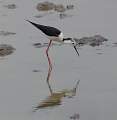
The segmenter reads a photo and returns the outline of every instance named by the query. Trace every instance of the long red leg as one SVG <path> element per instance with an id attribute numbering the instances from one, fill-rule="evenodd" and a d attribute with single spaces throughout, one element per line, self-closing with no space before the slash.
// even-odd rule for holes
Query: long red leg
<path id="1" fill-rule="evenodd" d="M 49 56 L 48 53 L 50 47 L 52 42 L 52 41 L 51 39 L 46 50 L 47 60 L 48 58 L 49 67 L 47 79 L 48 82 L 49 80 L 52 69 L 52 64 Z"/>
<path id="2" fill-rule="evenodd" d="M 52 65 L 48 52 L 52 42 L 52 41 L 51 39 L 46 50 L 46 53 L 49 65 L 48 73 L 47 77 L 47 81 L 49 88 L 51 94 L 52 94 L 52 90 L 49 83 L 49 79 L 51 74 L 52 69 Z"/>

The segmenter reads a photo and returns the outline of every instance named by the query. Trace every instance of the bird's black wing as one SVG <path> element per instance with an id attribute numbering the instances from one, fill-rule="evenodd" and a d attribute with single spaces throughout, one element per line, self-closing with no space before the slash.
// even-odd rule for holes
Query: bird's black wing
<path id="1" fill-rule="evenodd" d="M 46 35 L 50 36 L 54 36 L 58 37 L 59 34 L 60 36 L 61 31 L 56 28 L 48 26 L 44 26 L 42 24 L 40 30 L 43 31 Z"/>
<path id="2" fill-rule="evenodd" d="M 28 20 L 27 21 L 29 22 L 37 28 L 39 29 L 48 36 L 54 36 L 58 37 L 59 34 L 60 36 L 61 31 L 56 28 L 48 26 L 44 26 L 44 25 L 37 24 Z"/>

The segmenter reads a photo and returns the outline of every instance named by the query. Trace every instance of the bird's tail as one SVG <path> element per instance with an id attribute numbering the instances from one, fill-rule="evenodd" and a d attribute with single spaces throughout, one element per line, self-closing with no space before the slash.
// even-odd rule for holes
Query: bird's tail
<path id="1" fill-rule="evenodd" d="M 37 24 L 28 20 L 25 21 L 27 21 L 37 28 L 40 29 L 40 27 L 43 25 Z"/>

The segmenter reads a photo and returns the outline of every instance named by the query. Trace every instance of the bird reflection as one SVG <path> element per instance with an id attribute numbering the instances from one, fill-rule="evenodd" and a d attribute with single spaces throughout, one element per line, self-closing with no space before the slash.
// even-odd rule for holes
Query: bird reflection
<path id="1" fill-rule="evenodd" d="M 47 83 L 51 94 L 44 100 L 36 107 L 35 106 L 34 112 L 39 109 L 50 107 L 55 107 L 53 106 L 61 105 L 62 100 L 64 97 L 71 98 L 76 95 L 76 91 L 77 91 L 80 80 L 78 80 L 75 86 L 71 89 L 64 89 L 60 91 L 56 92 L 53 92 L 53 91 L 50 84 L 49 83 L 48 81 Z"/>

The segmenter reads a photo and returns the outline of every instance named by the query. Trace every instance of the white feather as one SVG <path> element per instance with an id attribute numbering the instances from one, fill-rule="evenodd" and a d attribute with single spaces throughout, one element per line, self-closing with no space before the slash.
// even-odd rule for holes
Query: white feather
<path id="1" fill-rule="evenodd" d="M 57 37 L 55 36 L 48 36 L 48 39 L 51 40 L 59 42 L 63 42 L 63 33 L 59 33 L 61 34 Z"/>
<path id="2" fill-rule="evenodd" d="M 61 32 L 59 36 L 59 39 L 62 41 L 64 37 L 63 38 L 63 33 Z"/>

